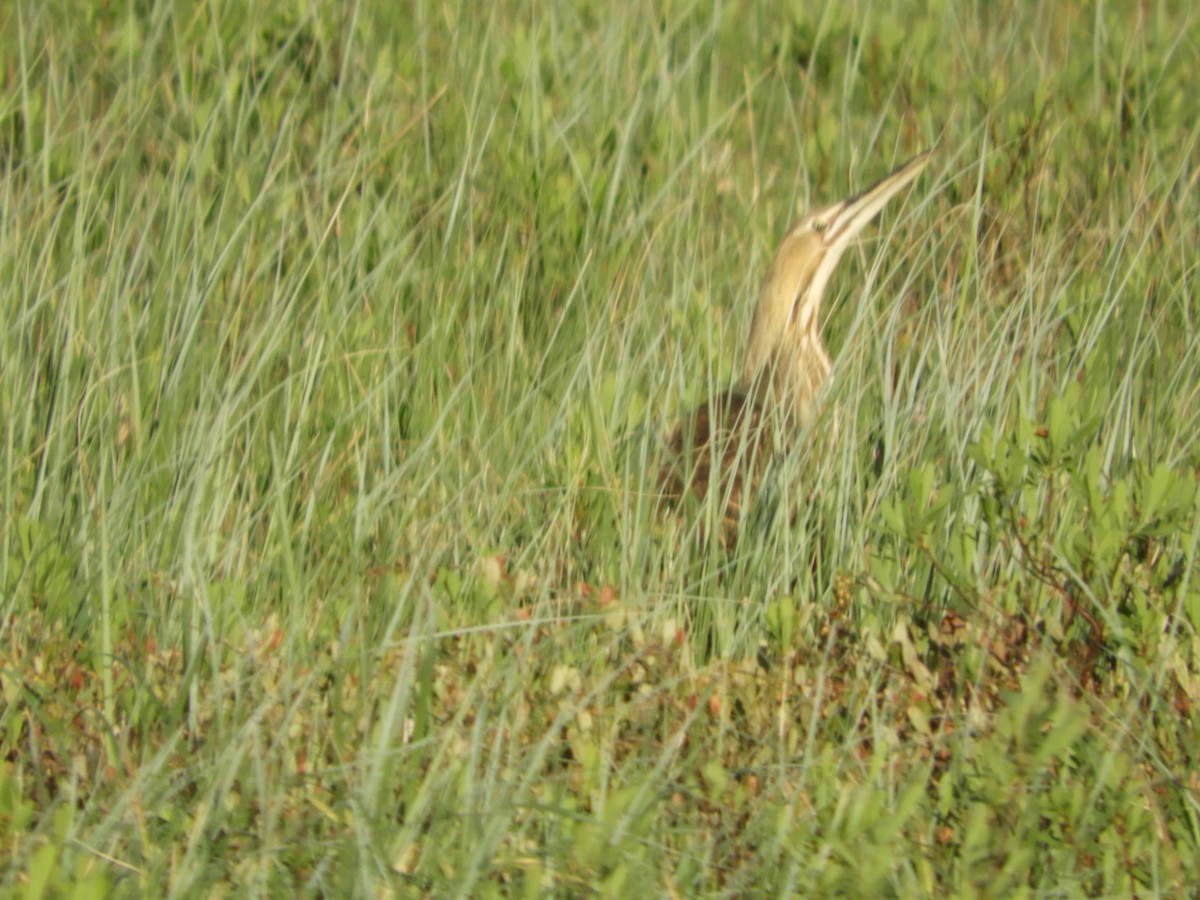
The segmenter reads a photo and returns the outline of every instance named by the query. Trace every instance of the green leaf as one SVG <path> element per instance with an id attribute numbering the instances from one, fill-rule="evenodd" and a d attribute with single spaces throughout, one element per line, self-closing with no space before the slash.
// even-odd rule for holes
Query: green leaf
<path id="1" fill-rule="evenodd" d="M 1146 523 L 1154 519 L 1155 515 L 1175 480 L 1172 472 L 1165 463 L 1160 462 L 1155 468 L 1144 488 L 1141 506 L 1141 523 Z"/>
<path id="2" fill-rule="evenodd" d="M 896 534 L 903 537 L 907 535 L 907 530 L 905 517 L 903 509 L 900 505 L 888 502 L 884 502 L 881 506 L 881 514 L 888 527 Z"/>
<path id="3" fill-rule="evenodd" d="M 23 896 L 27 900 L 35 900 L 45 895 L 51 878 L 57 867 L 58 857 L 58 846 L 51 844 L 44 844 L 36 852 L 30 863 L 27 874 L 28 878 Z"/>

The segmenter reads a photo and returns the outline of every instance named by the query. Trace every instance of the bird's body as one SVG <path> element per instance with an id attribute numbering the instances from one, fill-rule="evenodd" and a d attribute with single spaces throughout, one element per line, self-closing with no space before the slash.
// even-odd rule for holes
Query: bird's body
<path id="1" fill-rule="evenodd" d="M 744 500 L 748 499 L 747 485 L 753 488 L 774 449 L 769 417 L 764 415 L 764 408 L 743 390 L 731 389 L 715 396 L 699 406 L 673 429 L 668 445 L 666 461 L 659 472 L 658 481 L 661 494 L 675 505 L 690 492 L 702 499 L 715 490 L 721 518 L 719 533 L 724 544 L 736 540 Z"/>
<path id="2" fill-rule="evenodd" d="M 890 198 L 911 182 L 930 161 L 927 153 L 906 164 L 863 193 L 842 202 L 812 211 L 789 229 L 776 252 L 759 293 L 738 388 L 711 398 L 675 427 L 669 441 L 667 460 L 658 474 L 661 494 L 675 505 L 690 492 L 703 499 L 714 491 L 721 515 L 721 538 L 726 544 L 735 541 L 743 509 L 774 452 L 789 445 L 791 435 L 816 413 L 820 390 L 833 366 L 820 336 L 820 308 L 826 286 L 846 249 L 864 226 L 874 218 Z"/>

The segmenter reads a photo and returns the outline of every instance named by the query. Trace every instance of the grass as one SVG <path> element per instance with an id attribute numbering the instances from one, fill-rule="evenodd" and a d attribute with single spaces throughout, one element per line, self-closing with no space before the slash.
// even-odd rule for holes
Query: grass
<path id="1" fill-rule="evenodd" d="M 368 894 L 1180 895 L 1200 868 L 1197 451 L 1200 399 L 1196 248 L 1200 244 L 1194 74 L 1200 64 L 1200 18 L 1184 4 L 1020 4 L 1007 9 L 893 1 L 782 12 L 693 3 L 639 4 L 623 18 L 596 4 L 285 4 L 5 4 L 0 105 L 0 272 L 3 276 L 0 801 L 3 890 L 26 895 Z M 773 488 L 799 514 L 792 528 L 752 528 L 735 553 L 695 542 L 690 524 L 655 515 L 652 477 L 670 420 L 733 379 L 757 282 L 784 227 L 803 205 L 844 197 L 930 145 L 937 161 L 840 267 L 826 327 L 836 359 L 837 432 L 817 421 Z"/>

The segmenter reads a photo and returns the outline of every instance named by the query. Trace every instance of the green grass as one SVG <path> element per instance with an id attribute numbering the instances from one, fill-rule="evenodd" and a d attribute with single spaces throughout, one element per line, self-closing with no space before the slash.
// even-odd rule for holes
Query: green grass
<path id="1" fill-rule="evenodd" d="M 14 2 L 0 6 L 0 277 L 2 281 L 0 553 L 0 886 L 23 896 L 254 894 L 368 895 L 1181 895 L 1200 868 L 1200 586 L 1193 572 L 1198 540 L 1200 128 L 1194 113 L 1200 18 L 1187 4 L 841 4 L 747 11 L 734 4 L 536 4 L 248 4 Z M 652 478 L 671 419 L 735 377 L 758 279 L 787 223 L 805 205 L 846 196 L 928 146 L 937 160 L 840 266 L 827 316 L 838 429 L 817 421 L 771 490 L 798 514 L 792 527 L 750 527 L 735 553 L 695 542 L 692 523 L 656 515 Z"/>

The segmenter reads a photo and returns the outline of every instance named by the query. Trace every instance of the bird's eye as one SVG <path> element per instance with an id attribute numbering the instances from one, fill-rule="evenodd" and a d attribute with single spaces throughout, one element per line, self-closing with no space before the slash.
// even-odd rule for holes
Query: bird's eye
<path id="1" fill-rule="evenodd" d="M 817 220 L 812 222 L 811 226 L 816 232 L 820 233 L 825 231 L 827 227 L 827 222 Z"/>

